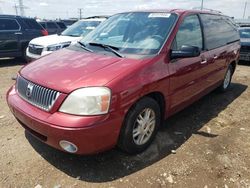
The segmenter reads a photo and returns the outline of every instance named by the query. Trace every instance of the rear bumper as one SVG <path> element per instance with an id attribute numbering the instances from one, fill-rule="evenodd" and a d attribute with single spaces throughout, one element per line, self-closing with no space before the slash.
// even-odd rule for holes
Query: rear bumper
<path id="1" fill-rule="evenodd" d="M 120 129 L 122 122 L 122 117 L 115 114 L 110 114 L 102 116 L 93 116 L 89 117 L 75 116 L 62 113 L 58 112 L 51 114 L 47 112 L 41 110 L 31 105 L 19 97 L 15 90 L 15 87 L 12 87 L 7 94 L 7 101 L 12 113 L 25 129 L 37 138 L 47 144 L 53 147 L 63 151 L 59 144 L 60 140 L 65 140 L 70 142 L 76 145 L 78 149 L 77 154 L 92 154 L 101 152 L 110 149 L 116 145 L 119 135 Z"/>

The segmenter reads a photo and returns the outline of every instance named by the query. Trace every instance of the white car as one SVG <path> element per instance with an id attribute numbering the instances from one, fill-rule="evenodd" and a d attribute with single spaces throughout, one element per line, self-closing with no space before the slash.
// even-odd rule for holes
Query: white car
<path id="1" fill-rule="evenodd" d="M 27 60 L 31 61 L 52 53 L 52 52 L 76 43 L 90 32 L 96 28 L 99 24 L 107 19 L 106 17 L 90 17 L 92 18 L 88 18 L 80 20 L 69 27 L 59 35 L 58 34 L 41 37 L 36 38 L 30 41 L 28 46 L 26 50 L 26 54 Z"/>

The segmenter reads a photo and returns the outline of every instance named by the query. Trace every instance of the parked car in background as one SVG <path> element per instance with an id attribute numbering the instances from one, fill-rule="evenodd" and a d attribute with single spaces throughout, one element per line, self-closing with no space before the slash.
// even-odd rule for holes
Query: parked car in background
<path id="1" fill-rule="evenodd" d="M 235 19 L 235 22 L 241 27 L 250 27 L 250 19 Z"/>
<path id="2" fill-rule="evenodd" d="M 49 54 L 55 51 L 68 46 L 75 43 L 81 39 L 94 29 L 102 22 L 107 19 L 104 17 L 101 17 L 97 18 L 91 18 L 83 19 L 77 22 L 69 27 L 63 32 L 59 35 L 58 34 L 54 35 L 48 35 L 50 36 L 36 38 L 31 41 L 30 42 L 26 52 L 27 60 L 28 58 L 31 62 L 33 60 Z"/>
<path id="3" fill-rule="evenodd" d="M 39 22 L 43 27 L 44 28 L 47 30 L 49 35 L 54 34 L 59 34 L 64 31 L 67 27 L 66 26 L 63 22 L 55 21 L 39 21 Z"/>
<path id="4" fill-rule="evenodd" d="M 72 25 L 79 20 L 77 19 L 62 19 L 64 20 L 60 20 L 68 27 Z"/>
<path id="5" fill-rule="evenodd" d="M 7 94 L 7 101 L 13 114 L 27 131 L 45 143 L 66 152 L 81 154 L 93 154 L 118 146 L 124 151 L 134 154 L 144 151 L 153 140 L 161 123 L 167 118 L 196 101 L 216 88 L 224 92 L 228 89 L 239 58 L 240 43 L 238 30 L 228 17 L 214 12 L 206 11 L 190 11 L 174 9 L 174 10 L 144 11 L 120 13 L 112 16 L 93 31 L 76 44 L 47 56 L 25 66 L 18 74 L 16 84 L 11 87 Z"/>
<path id="6" fill-rule="evenodd" d="M 35 19 L 17 16 L 11 15 L 0 15 L 0 57 L 25 57 L 25 51 L 28 45 L 29 41 L 36 37 L 49 35 L 48 34 L 48 33 L 41 25 L 37 23 Z"/>
<path id="7" fill-rule="evenodd" d="M 240 60 L 245 61 L 249 61 L 250 63 L 250 26 L 248 27 L 243 27 L 239 28 L 241 44 L 240 55 Z"/>

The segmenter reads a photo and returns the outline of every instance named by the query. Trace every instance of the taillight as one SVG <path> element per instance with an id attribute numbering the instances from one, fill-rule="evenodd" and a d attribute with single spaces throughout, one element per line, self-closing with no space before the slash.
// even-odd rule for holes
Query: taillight
<path id="1" fill-rule="evenodd" d="M 44 29 L 45 30 L 41 30 L 42 34 L 42 35 L 47 36 L 48 35 L 48 31 Z"/>

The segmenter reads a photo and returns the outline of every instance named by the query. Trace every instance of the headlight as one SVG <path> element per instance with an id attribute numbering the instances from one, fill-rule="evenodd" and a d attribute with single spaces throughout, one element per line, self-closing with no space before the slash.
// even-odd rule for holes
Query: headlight
<path id="1" fill-rule="evenodd" d="M 62 48 L 68 47 L 71 43 L 72 42 L 64 42 L 66 43 L 62 43 L 48 46 L 47 49 L 47 51 L 54 51 L 58 50 Z"/>
<path id="2" fill-rule="evenodd" d="M 108 112 L 110 104 L 111 94 L 111 90 L 105 87 L 90 87 L 88 88 L 84 88 L 73 91 L 66 99 L 63 103 L 59 110 L 61 112 L 77 115 L 97 115 L 109 113 Z"/>

